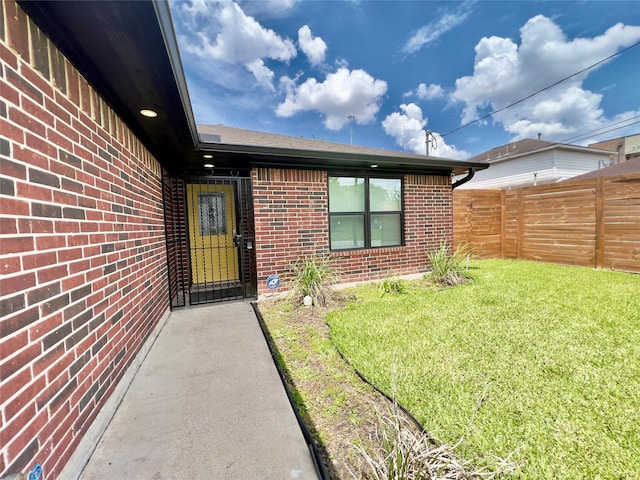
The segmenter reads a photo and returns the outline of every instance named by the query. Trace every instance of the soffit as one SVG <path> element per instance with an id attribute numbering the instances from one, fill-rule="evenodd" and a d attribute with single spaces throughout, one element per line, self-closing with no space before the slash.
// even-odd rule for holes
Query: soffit
<path id="1" fill-rule="evenodd" d="M 19 1 L 20 5 L 36 24 L 44 32 L 122 119 L 158 160 L 170 171 L 180 170 L 186 157 L 186 151 L 195 145 L 195 131 L 190 124 L 190 107 L 185 109 L 179 86 L 174 75 L 172 61 L 169 56 L 154 2 L 148 1 Z M 152 109 L 158 113 L 157 118 L 145 118 L 138 113 L 142 109 Z"/>

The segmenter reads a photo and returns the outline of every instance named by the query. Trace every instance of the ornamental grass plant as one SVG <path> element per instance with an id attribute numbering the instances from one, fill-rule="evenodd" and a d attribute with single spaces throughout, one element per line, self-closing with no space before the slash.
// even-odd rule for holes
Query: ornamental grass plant
<path id="1" fill-rule="evenodd" d="M 307 255 L 300 258 L 292 264 L 291 269 L 292 277 L 290 281 L 290 289 L 289 298 L 297 305 L 302 304 L 304 297 L 309 296 L 313 305 L 323 307 L 330 303 L 332 296 L 331 285 L 337 280 L 337 276 L 333 259 L 327 255 L 316 255 Z"/>
<path id="2" fill-rule="evenodd" d="M 427 253 L 427 258 L 431 266 L 431 270 L 426 276 L 437 284 L 444 286 L 453 286 L 466 283 L 470 280 L 468 273 L 468 268 L 471 252 L 469 248 L 463 245 L 459 245 L 454 251 L 446 242 L 442 242 L 438 249 Z"/>
<path id="3" fill-rule="evenodd" d="M 456 451 L 465 438 L 461 438 L 454 444 L 443 443 L 416 426 L 394 400 L 383 410 L 377 405 L 373 406 L 378 418 L 376 429 L 371 436 L 371 441 L 366 447 L 361 445 L 356 446 L 365 461 L 365 467 L 357 474 L 350 472 L 354 479 L 383 480 L 474 480 L 499 478 L 511 474 L 517 465 L 509 459 L 495 459 L 493 465 L 480 467 L 472 460 L 459 458 Z"/>

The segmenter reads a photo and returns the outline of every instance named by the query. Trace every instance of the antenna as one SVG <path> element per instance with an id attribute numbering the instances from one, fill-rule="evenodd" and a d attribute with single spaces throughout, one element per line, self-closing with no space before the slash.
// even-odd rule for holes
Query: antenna
<path id="1" fill-rule="evenodd" d="M 347 116 L 348 121 L 349 119 L 350 135 L 350 145 L 352 145 L 352 124 L 356 117 L 353 115 L 351 114 Z"/>

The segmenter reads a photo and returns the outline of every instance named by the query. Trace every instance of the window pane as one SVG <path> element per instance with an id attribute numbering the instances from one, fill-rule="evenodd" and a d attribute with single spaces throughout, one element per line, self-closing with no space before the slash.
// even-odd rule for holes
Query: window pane
<path id="1" fill-rule="evenodd" d="M 226 206 L 224 192 L 218 193 L 203 193 L 199 194 L 200 233 L 202 236 L 226 234 Z"/>
<path id="2" fill-rule="evenodd" d="M 364 188 L 365 181 L 364 178 L 346 177 L 329 177 L 329 212 L 364 212 L 365 201 Z"/>
<path id="3" fill-rule="evenodd" d="M 371 214 L 371 247 L 393 246 L 397 246 L 401 245 L 401 219 L 400 214 Z"/>
<path id="4" fill-rule="evenodd" d="M 387 179 L 371 178 L 369 181 L 370 211 L 401 211 L 401 179 Z"/>
<path id="5" fill-rule="evenodd" d="M 364 221 L 364 216 L 360 215 L 331 215 L 330 220 L 331 250 L 335 250 L 361 248 L 365 248 Z"/>

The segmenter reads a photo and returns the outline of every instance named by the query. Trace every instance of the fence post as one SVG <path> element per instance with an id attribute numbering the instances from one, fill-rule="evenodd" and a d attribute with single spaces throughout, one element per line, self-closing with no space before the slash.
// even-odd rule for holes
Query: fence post
<path id="1" fill-rule="evenodd" d="M 517 219 L 516 242 L 516 259 L 522 259 L 522 250 L 524 239 L 524 216 L 523 193 L 524 188 L 519 188 L 517 196 Z"/>
<path id="2" fill-rule="evenodd" d="M 604 177 L 595 178 L 595 191 L 596 195 L 595 204 L 596 209 L 595 214 L 595 268 L 598 269 L 603 268 L 604 262 L 604 243 L 605 239 L 604 204 Z"/>
<path id="3" fill-rule="evenodd" d="M 501 221 L 500 230 L 500 258 L 505 260 L 505 254 L 506 232 L 506 195 L 505 191 L 504 189 L 500 191 L 500 223 Z"/>

